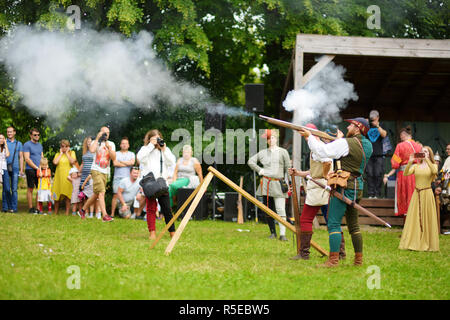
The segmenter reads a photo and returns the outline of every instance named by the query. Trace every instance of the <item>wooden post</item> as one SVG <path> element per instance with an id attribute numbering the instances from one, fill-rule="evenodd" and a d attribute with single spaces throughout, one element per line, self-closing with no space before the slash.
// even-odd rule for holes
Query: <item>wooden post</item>
<path id="1" fill-rule="evenodd" d="M 295 227 L 293 226 L 265 205 L 256 199 L 247 192 L 238 186 L 233 182 L 217 170 L 210 166 L 208 169 L 209 172 L 212 173 L 230 187 L 236 191 L 242 194 L 244 197 L 277 221 L 285 226 L 286 228 L 295 233 L 296 231 Z M 323 255 L 327 256 L 330 254 L 318 245 L 318 244 L 311 240 L 311 246 L 315 248 L 319 252 Z"/>
<path id="2" fill-rule="evenodd" d="M 297 189 L 295 179 L 295 175 L 291 175 L 292 185 L 292 198 L 294 214 L 296 233 L 297 254 L 300 254 L 301 245 L 300 238 L 300 218 L 299 205 L 297 193 Z"/>
<path id="3" fill-rule="evenodd" d="M 190 219 L 190 218 L 198 205 L 212 179 L 214 175 L 210 171 L 203 181 L 192 203 L 181 222 L 173 237 L 170 242 L 165 251 L 165 255 L 169 255 L 180 237 L 183 231 Z"/>
<path id="4" fill-rule="evenodd" d="M 238 195 L 238 200 L 237 205 L 238 213 L 237 222 L 238 224 L 242 224 L 244 223 L 243 214 L 242 196 L 242 195 L 240 192 Z M 241 176 L 240 179 L 240 188 L 243 188 L 243 176 Z"/>
<path id="5" fill-rule="evenodd" d="M 201 183 L 191 194 L 188 198 L 173 217 L 166 225 L 164 228 L 154 241 L 149 249 L 153 249 L 170 227 L 178 218 L 185 209 L 189 204 L 198 192 L 201 186 Z"/>
<path id="6" fill-rule="evenodd" d="M 437 214 L 438 230 L 438 234 L 440 234 L 440 228 L 441 230 L 440 225 L 440 199 L 439 195 L 437 195 L 435 196 L 436 202 Z"/>

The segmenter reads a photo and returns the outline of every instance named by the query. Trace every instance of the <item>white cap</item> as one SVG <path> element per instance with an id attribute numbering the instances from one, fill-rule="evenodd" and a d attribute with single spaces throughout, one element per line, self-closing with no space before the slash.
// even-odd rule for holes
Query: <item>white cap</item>
<path id="1" fill-rule="evenodd" d="M 79 171 L 76 167 L 72 167 L 69 172 L 69 176 L 73 173 L 78 173 Z"/>
<path id="2" fill-rule="evenodd" d="M 441 159 L 441 158 L 438 151 L 437 151 L 434 157 L 435 162 L 436 161 L 439 161 L 440 163 Z"/>
<path id="3" fill-rule="evenodd" d="M 369 115 L 369 119 L 370 117 L 371 119 L 377 117 L 379 117 L 379 112 L 376 110 L 372 110 Z"/>

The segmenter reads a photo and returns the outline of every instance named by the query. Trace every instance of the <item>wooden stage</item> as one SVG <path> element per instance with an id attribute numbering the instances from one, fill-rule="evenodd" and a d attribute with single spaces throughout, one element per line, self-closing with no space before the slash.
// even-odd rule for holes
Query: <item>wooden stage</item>
<path id="1" fill-rule="evenodd" d="M 359 204 L 388 223 L 393 226 L 403 226 L 404 222 L 404 218 L 395 216 L 394 211 L 394 199 L 375 199 L 363 198 Z M 358 220 L 361 225 L 382 225 L 381 223 L 365 215 L 360 214 Z M 325 220 L 320 211 L 317 216 L 318 222 L 322 225 L 326 225 Z M 450 227 L 450 221 L 448 220 L 444 223 L 444 227 Z M 345 216 L 343 219 L 343 224 L 346 225 Z M 304 199 L 302 196 L 301 202 L 303 205 Z"/>

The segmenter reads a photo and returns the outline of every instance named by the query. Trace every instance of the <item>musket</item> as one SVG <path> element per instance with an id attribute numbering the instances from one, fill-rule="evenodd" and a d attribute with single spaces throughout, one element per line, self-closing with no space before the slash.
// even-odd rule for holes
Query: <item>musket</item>
<path id="1" fill-rule="evenodd" d="M 330 186 L 322 184 L 314 179 L 309 175 L 305 177 L 309 180 L 310 180 L 322 188 L 329 191 L 331 195 L 332 195 L 344 202 L 348 205 L 352 206 L 360 212 L 372 218 L 386 226 L 390 228 L 391 228 L 391 225 L 374 214 L 357 203 L 347 198 L 340 193 L 335 190 L 333 190 Z"/>
<path id="2" fill-rule="evenodd" d="M 322 131 L 314 129 L 299 125 L 296 125 L 289 122 L 269 117 L 263 115 L 259 115 L 260 118 L 272 124 L 283 127 L 289 128 L 295 130 L 300 130 L 305 129 L 311 132 L 312 135 L 322 138 L 330 140 L 335 140 L 338 138 L 329 135 L 326 133 Z"/>

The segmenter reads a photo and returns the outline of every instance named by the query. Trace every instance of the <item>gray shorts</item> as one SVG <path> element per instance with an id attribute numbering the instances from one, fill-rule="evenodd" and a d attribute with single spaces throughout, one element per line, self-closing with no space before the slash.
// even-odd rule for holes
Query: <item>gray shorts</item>
<path id="1" fill-rule="evenodd" d="M 117 199 L 118 205 L 118 209 L 119 215 L 123 218 L 132 214 L 133 204 L 134 201 L 133 200 L 128 202 L 126 202 L 126 204 L 128 207 L 129 208 L 125 211 L 122 211 L 122 203 L 118 200 Z"/>
<path id="2" fill-rule="evenodd" d="M 123 178 L 126 178 L 124 177 L 114 177 L 113 180 L 113 193 L 116 194 L 117 194 L 119 186 L 120 183 Z"/>

